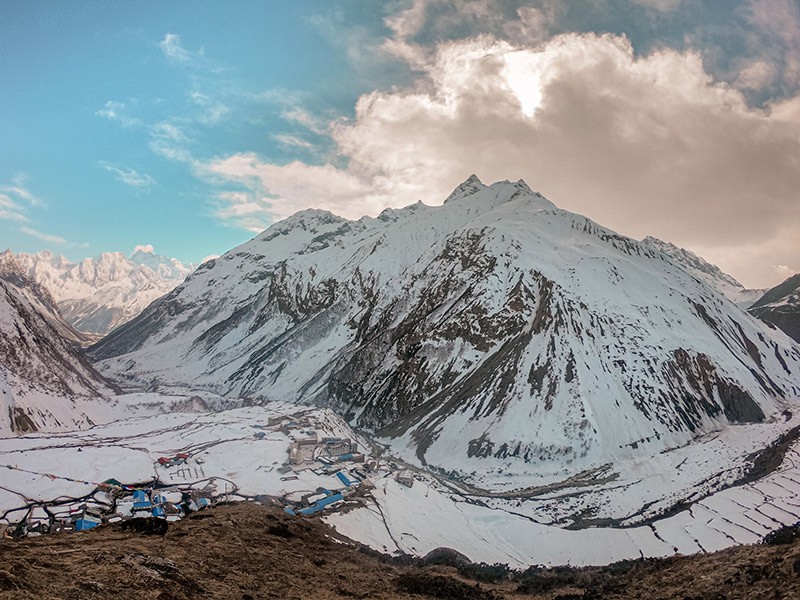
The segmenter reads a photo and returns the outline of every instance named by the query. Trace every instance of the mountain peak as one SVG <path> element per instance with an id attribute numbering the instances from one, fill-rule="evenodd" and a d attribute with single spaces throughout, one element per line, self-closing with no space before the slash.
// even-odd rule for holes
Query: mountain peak
<path id="1" fill-rule="evenodd" d="M 348 220 L 329 211 L 322 209 L 310 208 L 299 211 L 284 219 L 273 224 L 268 228 L 259 234 L 256 239 L 264 241 L 269 241 L 279 235 L 285 235 L 296 229 L 313 232 L 322 226 L 340 223 L 346 223 Z"/>
<path id="2" fill-rule="evenodd" d="M 467 179 L 454 189 L 444 202 L 446 204 L 451 201 L 471 195 L 478 192 L 486 187 L 475 174 L 471 174 Z"/>
<path id="3" fill-rule="evenodd" d="M 24 253 L 7 255 L 1 262 L 18 264 L 21 273 L 39 285 L 51 295 L 67 322 L 84 333 L 93 335 L 106 333 L 115 326 L 132 318 L 154 300 L 175 288 L 195 266 L 184 266 L 178 261 L 148 252 L 146 247 L 137 247 L 130 258 L 120 252 L 105 252 L 95 257 L 88 257 L 76 263 L 68 261 L 65 257 L 45 251 L 34 254 Z"/>
<path id="4" fill-rule="evenodd" d="M 272 226 L 256 243 L 271 242 L 270 248 L 244 246 L 227 253 L 225 268 L 205 269 L 170 296 L 94 346 L 92 352 L 107 373 L 141 373 L 165 386 L 200 386 L 224 395 L 324 404 L 354 415 L 352 422 L 398 442 L 396 446 L 420 463 L 470 474 L 476 461 L 550 474 L 576 472 L 650 449 L 656 453 L 733 422 L 757 422 L 780 411 L 779 397 L 799 394 L 800 357 L 778 336 L 728 302 L 676 262 L 548 202 L 519 181 L 500 181 L 487 186 L 471 176 L 451 194 L 452 205 L 386 210 L 381 217 L 344 224 L 325 211 L 305 211 Z"/>

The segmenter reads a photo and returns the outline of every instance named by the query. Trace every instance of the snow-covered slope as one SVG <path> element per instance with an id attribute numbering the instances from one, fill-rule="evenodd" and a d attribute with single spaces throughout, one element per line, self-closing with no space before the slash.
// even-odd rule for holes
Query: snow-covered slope
<path id="1" fill-rule="evenodd" d="M 0 278 L 0 438 L 8 434 L 42 430 L 57 431 L 87 427 L 93 424 L 91 415 L 95 403 L 116 394 L 116 388 L 100 376 L 94 369 L 59 332 L 54 325 L 58 317 L 49 313 L 32 291 L 36 286 L 16 286 Z"/>
<path id="2" fill-rule="evenodd" d="M 800 394 L 800 351 L 787 336 L 755 320 L 654 247 L 619 235 L 585 218 L 559 209 L 522 182 L 501 182 L 485 187 L 474 175 L 457 188 L 442 206 L 413 205 L 352 222 L 320 210 L 303 211 L 275 225 L 247 243 L 198 269 L 185 283 L 92 348 L 102 371 L 121 380 L 197 386 L 223 394 L 312 403 L 333 407 L 350 420 L 385 437 L 407 458 L 469 478 L 473 472 L 533 472 L 558 476 L 644 453 L 655 453 L 731 423 L 761 421 L 779 413 Z"/>
<path id="3" fill-rule="evenodd" d="M 653 237 L 648 236 L 642 240 L 642 243 L 665 253 L 699 279 L 721 293 L 736 305 L 744 309 L 748 308 L 765 293 L 767 289 L 749 289 L 715 265 L 708 262 L 690 251 Z"/>
<path id="4" fill-rule="evenodd" d="M 800 273 L 792 276 L 782 283 L 768 291 L 756 302 L 750 307 L 749 312 L 762 320 L 778 327 L 795 340 L 800 342 Z"/>
<path id="5" fill-rule="evenodd" d="M 104 335 L 112 329 L 136 316 L 151 302 L 172 290 L 191 272 L 193 266 L 186 267 L 176 260 L 154 254 L 151 247 L 139 247 L 129 258 L 121 253 L 107 253 L 75 263 L 46 251 L 34 254 L 20 253 L 13 257 L 22 268 L 26 276 L 45 288 L 54 298 L 64 318 L 78 330 L 87 334 Z"/>

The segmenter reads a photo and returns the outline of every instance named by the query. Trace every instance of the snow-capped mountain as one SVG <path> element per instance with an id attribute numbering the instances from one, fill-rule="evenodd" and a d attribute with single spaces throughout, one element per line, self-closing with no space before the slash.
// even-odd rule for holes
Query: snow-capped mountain
<path id="1" fill-rule="evenodd" d="M 172 290 L 193 270 L 193 265 L 185 266 L 175 259 L 170 259 L 154 254 L 151 246 L 139 246 L 129 258 L 120 252 L 107 253 L 75 263 L 46 251 L 34 254 L 20 253 L 14 257 L 22 268 L 26 276 L 42 286 L 52 295 L 65 319 L 79 331 L 97 336 L 104 335 L 115 327 L 139 314 L 151 302 Z"/>
<path id="2" fill-rule="evenodd" d="M 64 320 L 59 311 L 55 300 L 46 288 L 27 277 L 24 270 L 10 250 L 0 253 L 0 279 L 14 286 L 19 290 L 25 292 L 28 300 L 39 314 L 43 316 L 56 331 L 64 338 L 76 346 L 84 346 L 98 340 L 97 338 L 77 331 L 74 327 Z"/>
<path id="3" fill-rule="evenodd" d="M 36 285 L 22 279 L 17 286 L 0 277 L 0 438 L 8 434 L 43 430 L 56 431 L 84 428 L 93 424 L 91 413 L 98 400 L 115 395 L 118 389 L 100 375 L 59 331 L 59 317 L 48 309 L 37 296 Z"/>
<path id="4" fill-rule="evenodd" d="M 750 307 L 749 312 L 764 321 L 775 325 L 795 340 L 800 342 L 800 272 L 790 277 L 782 283 L 766 292 L 761 298 Z"/>
<path id="5" fill-rule="evenodd" d="M 535 468 L 539 473 L 574 472 L 643 451 L 658 452 L 730 423 L 761 421 L 779 413 L 800 394 L 800 350 L 782 333 L 758 322 L 653 245 L 623 237 L 583 217 L 560 209 L 520 181 L 484 185 L 472 175 L 440 206 L 414 205 L 351 221 L 320 210 L 305 210 L 273 226 L 249 242 L 200 267 L 180 286 L 92 348 L 102 371 L 123 381 L 197 386 L 229 396 L 255 397 L 332 406 L 354 423 L 391 439 L 396 450 L 423 463 L 467 474 L 473 470 Z"/>
<path id="6" fill-rule="evenodd" d="M 653 237 L 648 236 L 641 242 L 666 254 L 692 274 L 727 297 L 731 302 L 744 309 L 748 308 L 765 293 L 767 289 L 749 289 L 715 265 L 708 262 L 690 251 Z"/>

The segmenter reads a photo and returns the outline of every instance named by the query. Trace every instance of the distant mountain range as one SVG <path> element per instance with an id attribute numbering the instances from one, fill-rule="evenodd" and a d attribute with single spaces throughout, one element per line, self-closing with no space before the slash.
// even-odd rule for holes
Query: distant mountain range
<path id="1" fill-rule="evenodd" d="M 13 254 L 9 251 L 0 254 L 0 269 L 20 272 L 43 289 L 51 296 L 65 320 L 83 334 L 95 340 L 137 315 L 151 302 L 169 292 L 193 270 L 195 265 L 185 266 L 178 261 L 154 254 L 150 247 L 139 247 L 129 258 L 119 252 L 107 253 L 75 263 L 46 251 L 33 254 L 25 253 Z"/>
<path id="2" fill-rule="evenodd" d="M 564 473 L 634 455 L 674 447 L 730 423 L 763 421 L 783 411 L 788 398 L 800 396 L 800 349 L 789 337 L 749 316 L 721 293 L 713 282 L 723 283 L 739 295 L 740 285 L 709 265 L 654 239 L 636 242 L 583 217 L 560 209 L 520 181 L 485 185 L 472 175 L 440 206 L 413 205 L 352 222 L 324 211 L 306 210 L 276 224 L 249 242 L 200 267 L 184 283 L 90 349 L 101 371 L 121 382 L 198 387 L 232 397 L 281 400 L 332 406 L 352 422 L 387 439 L 398 453 L 449 472 L 533 465 L 542 472 Z"/>

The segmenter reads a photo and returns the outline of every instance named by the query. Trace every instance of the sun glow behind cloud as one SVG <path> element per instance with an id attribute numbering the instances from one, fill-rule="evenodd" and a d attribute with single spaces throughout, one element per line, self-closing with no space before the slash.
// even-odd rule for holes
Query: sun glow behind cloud
<path id="1" fill-rule="evenodd" d="M 538 54 L 522 51 L 512 51 L 505 55 L 505 66 L 502 72 L 511 91 L 515 94 L 519 101 L 524 115 L 530 118 L 534 115 L 542 100 L 541 77 L 541 58 Z"/>
<path id="2" fill-rule="evenodd" d="M 99 250 L 121 242 L 132 248 L 146 228 L 149 240 L 188 261 L 230 248 L 276 220 L 304 208 L 319 207 L 353 218 L 418 201 L 437 204 L 472 171 L 486 181 L 521 178 L 559 204 L 632 236 L 655 235 L 695 251 L 752 285 L 770 284 L 761 275 L 800 268 L 798 181 L 800 11 L 793 0 L 741 0 L 713 5 L 695 0 L 578 0 L 568 3 L 551 0 L 401 0 L 354 8 L 315 1 L 291 4 L 277 21 L 272 8 L 255 2 L 236 12 L 198 3 L 191 21 L 178 9 L 129 11 L 132 33 L 106 44 L 102 34 L 119 26 L 118 10 L 95 22 L 83 17 L 92 7 L 64 12 L 69 26 L 46 30 L 34 19 L 22 33 L 0 26 L 8 42 L 6 55 L 20 66 L 19 102 L 1 103 L 20 122 L 30 114 L 57 115 L 64 127 L 47 129 L 48 118 L 28 120 L 23 136 L 7 145 L 24 150 L 28 139 L 42 139 L 41 144 L 16 153 L 0 181 L 8 181 L 17 170 L 35 173 L 35 191 L 51 208 L 35 206 L 11 190 L 0 190 L 0 221 L 11 244 L 33 248 L 36 239 L 19 231 L 21 222 L 68 239 L 90 239 Z M 67 65 L 65 78 L 38 78 L 27 90 L 24 55 L 37 51 L 37 31 L 58 43 L 64 30 L 81 30 L 81 56 L 104 55 L 104 61 L 81 63 L 80 95 Z M 45 148 L 59 149 L 67 138 L 74 141 L 66 158 L 53 151 L 35 171 L 25 161 Z M 76 65 L 75 45 L 63 44 L 45 64 L 62 55 Z M 100 216 L 119 207 L 127 217 L 107 228 Z M 298 52 L 280 56 L 274 51 L 299 40 Z M 208 36 L 209 22 L 219 25 L 220 36 Z M 95 101 L 85 107 L 86 85 Z M 15 106 L 32 107 L 16 115 Z"/>
<path id="3" fill-rule="evenodd" d="M 662 49 L 638 57 L 625 35 L 564 34 L 528 48 L 486 35 L 442 43 L 428 52 L 399 50 L 397 57 L 410 60 L 421 75 L 408 86 L 366 93 L 358 101 L 353 120 L 335 119 L 328 126 L 338 156 L 347 158 L 345 164 L 315 165 L 296 160 L 282 166 L 252 153 L 220 157 L 206 164 L 207 172 L 246 186 L 237 196 L 221 195 L 219 215 L 240 219 L 252 231 L 269 222 L 264 217 L 282 217 L 310 205 L 352 218 L 421 200 L 436 205 L 472 170 L 486 181 L 523 178 L 564 208 L 587 215 L 630 236 L 656 235 L 689 248 L 702 249 L 705 256 L 753 284 L 777 283 L 769 264 L 785 264 L 800 217 L 795 190 L 800 188 L 800 175 L 792 157 L 800 154 L 800 128 L 749 106 L 739 91 L 712 78 L 697 52 Z M 741 243 L 741 226 L 745 221 L 752 253 L 735 255 L 726 249 Z"/>

